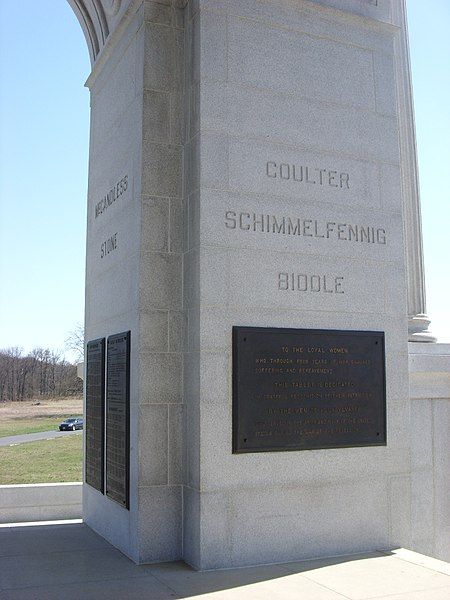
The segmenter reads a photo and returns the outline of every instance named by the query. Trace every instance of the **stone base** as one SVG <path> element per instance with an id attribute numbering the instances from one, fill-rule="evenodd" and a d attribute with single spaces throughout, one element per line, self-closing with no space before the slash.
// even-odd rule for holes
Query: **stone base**
<path id="1" fill-rule="evenodd" d="M 433 343 L 437 342 L 437 338 L 428 330 L 431 322 L 427 315 L 423 314 L 419 314 L 409 319 L 408 325 L 409 339 L 410 342 L 429 342 Z"/>

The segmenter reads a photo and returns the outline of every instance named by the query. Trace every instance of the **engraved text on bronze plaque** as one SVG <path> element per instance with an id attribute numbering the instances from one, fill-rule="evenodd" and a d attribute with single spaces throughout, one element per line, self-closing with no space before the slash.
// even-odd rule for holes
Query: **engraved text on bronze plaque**
<path id="1" fill-rule="evenodd" d="M 103 493 L 104 489 L 104 440 L 105 382 L 105 338 L 89 341 L 87 345 L 86 362 L 86 416 L 85 429 L 86 441 L 85 464 L 85 479 L 88 484 Z"/>
<path id="2" fill-rule="evenodd" d="M 384 332 L 233 327 L 233 453 L 317 449 L 381 445 L 386 445 L 386 413 Z"/>
<path id="3" fill-rule="evenodd" d="M 130 331 L 110 336 L 107 341 L 106 397 L 106 495 L 128 509 L 129 506 L 129 421 L 130 415 L 129 398 L 130 392 L 129 388 L 130 382 Z"/>

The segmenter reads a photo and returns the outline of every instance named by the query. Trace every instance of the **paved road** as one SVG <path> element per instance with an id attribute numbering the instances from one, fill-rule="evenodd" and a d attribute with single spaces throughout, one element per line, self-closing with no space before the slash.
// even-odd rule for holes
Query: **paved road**
<path id="1" fill-rule="evenodd" d="M 19 444 L 43 440 L 52 439 L 59 437 L 74 435 L 79 435 L 83 432 L 81 430 L 64 432 L 57 431 L 51 430 L 53 431 L 49 431 L 37 433 L 33 433 L 6 437 L 0 437 L 0 446 L 6 446 Z"/>

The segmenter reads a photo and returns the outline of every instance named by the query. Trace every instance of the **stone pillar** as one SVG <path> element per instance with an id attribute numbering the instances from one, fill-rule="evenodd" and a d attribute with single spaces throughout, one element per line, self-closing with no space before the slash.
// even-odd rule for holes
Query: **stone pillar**
<path id="1" fill-rule="evenodd" d="M 393 22 L 401 29 L 397 38 L 396 69 L 399 111 L 400 139 L 400 148 L 402 159 L 402 187 L 404 200 L 405 222 L 405 244 L 407 275 L 408 323 L 408 337 L 410 342 L 433 342 L 437 340 L 429 330 L 430 320 L 426 313 L 426 298 L 421 219 L 419 185 L 412 91 L 406 11 L 406 7 L 404 1 L 392 2 Z"/>
<path id="2" fill-rule="evenodd" d="M 185 26 L 190 49 L 190 96 L 191 100 L 188 161 L 188 250 L 184 265 L 184 301 L 189 317 L 188 352 L 185 359 L 186 452 L 184 500 L 183 559 L 201 570 L 284 561 L 409 544 L 410 537 L 410 480 L 408 376 L 405 254 L 402 181 L 395 66 L 397 27 L 393 25 L 390 1 L 324 0 L 320 3 L 246 0 L 200 0 Z M 233 326 L 384 331 L 386 340 L 388 446 L 293 452 L 232 453 Z M 319 293 L 280 286 L 280 275 L 336 277 L 344 282 L 344 294 Z M 349 223 L 380 231 L 372 240 L 344 233 Z M 323 232 L 326 222 L 337 229 L 336 238 Z"/>

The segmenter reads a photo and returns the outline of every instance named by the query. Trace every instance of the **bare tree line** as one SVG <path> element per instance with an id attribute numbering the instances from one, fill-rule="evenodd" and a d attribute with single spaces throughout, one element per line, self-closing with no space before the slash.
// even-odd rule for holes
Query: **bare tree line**
<path id="1" fill-rule="evenodd" d="M 42 397 L 52 397 L 77 395 L 82 393 L 82 381 L 77 378 L 76 366 L 65 360 L 60 352 L 42 348 L 37 348 L 28 354 L 24 354 L 22 349 L 17 347 L 0 349 L 0 401 L 22 401 L 26 399 Z"/>

